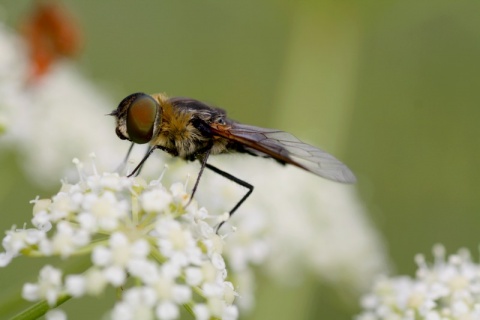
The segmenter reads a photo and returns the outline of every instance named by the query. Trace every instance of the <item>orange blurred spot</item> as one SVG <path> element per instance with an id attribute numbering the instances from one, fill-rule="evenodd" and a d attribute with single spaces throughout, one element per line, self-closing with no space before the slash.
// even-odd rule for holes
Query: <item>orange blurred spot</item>
<path id="1" fill-rule="evenodd" d="M 74 57 L 80 50 L 82 43 L 82 38 L 80 30 L 72 15 L 63 7 L 59 4 L 52 1 L 37 1 L 34 9 L 21 26 L 21 30 L 24 37 L 29 48 L 29 53 L 31 64 L 31 76 L 35 79 L 45 74 L 53 63 L 60 58 L 65 57 Z"/>

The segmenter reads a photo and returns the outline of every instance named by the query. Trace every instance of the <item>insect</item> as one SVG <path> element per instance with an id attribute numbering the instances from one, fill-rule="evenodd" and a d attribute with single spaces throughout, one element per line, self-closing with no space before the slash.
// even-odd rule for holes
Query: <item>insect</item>
<path id="1" fill-rule="evenodd" d="M 199 160 L 201 167 L 193 188 L 190 199 L 194 196 L 204 169 L 207 168 L 236 183 L 249 190 L 243 197 L 229 212 L 230 217 L 250 195 L 254 189 L 253 185 L 215 167 L 208 163 L 209 156 L 219 154 L 236 152 L 274 159 L 281 164 L 291 164 L 324 178 L 343 183 L 352 183 L 356 180 L 354 174 L 342 163 L 327 152 L 302 142 L 292 135 L 279 130 L 262 128 L 239 123 L 227 118 L 225 111 L 190 98 L 176 97 L 170 98 L 163 94 L 155 94 L 135 93 L 128 96 L 121 101 L 117 109 L 109 114 L 116 118 L 116 134 L 120 139 L 132 141 L 127 157 L 131 150 L 133 144 L 149 144 L 148 151 L 129 177 L 139 172 L 142 166 L 155 149 L 163 150 L 173 156 L 182 158 L 188 161 Z M 216 226 L 218 230 L 225 221 Z"/>

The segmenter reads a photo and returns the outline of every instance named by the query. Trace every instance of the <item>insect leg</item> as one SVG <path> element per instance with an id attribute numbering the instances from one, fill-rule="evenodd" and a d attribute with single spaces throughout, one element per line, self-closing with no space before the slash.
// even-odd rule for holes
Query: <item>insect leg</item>
<path id="1" fill-rule="evenodd" d="M 135 169 L 136 171 L 135 177 L 136 175 L 137 177 L 140 173 L 143 167 L 144 163 L 145 164 L 144 162 L 140 164 L 138 168 L 139 169 Z M 144 157 L 147 157 L 147 154 L 151 153 L 151 149 L 149 148 L 148 148 Z"/>
<path id="2" fill-rule="evenodd" d="M 240 206 L 250 195 L 253 192 L 254 186 L 232 175 L 213 166 L 209 164 L 205 164 L 205 166 L 209 169 L 222 176 L 229 180 L 238 184 L 248 189 L 247 193 L 246 193 L 240 201 L 235 205 L 233 209 L 231 209 L 229 213 L 230 218 L 233 214 Z M 216 231 L 218 234 L 218 231 L 221 227 L 226 221 L 223 221 L 217 226 Z"/>
<path id="3" fill-rule="evenodd" d="M 127 163 L 129 157 L 133 148 L 134 144 L 133 142 L 132 142 L 123 161 L 122 162 L 117 168 L 115 171 L 121 173 L 119 172 L 123 171 Z"/>
<path id="4" fill-rule="evenodd" d="M 192 200 L 199 184 L 200 179 L 203 173 L 205 167 L 208 166 L 206 162 L 210 154 L 211 148 L 208 148 L 202 156 L 201 161 L 201 167 L 195 183 L 193 188 L 191 194 L 190 198 L 186 206 L 188 206 Z"/>
<path id="5" fill-rule="evenodd" d="M 152 153 L 157 147 L 158 146 L 152 146 L 147 152 L 143 158 L 140 162 L 135 168 L 127 177 L 130 177 L 137 173 L 138 176 L 139 171 L 145 162 Z"/>

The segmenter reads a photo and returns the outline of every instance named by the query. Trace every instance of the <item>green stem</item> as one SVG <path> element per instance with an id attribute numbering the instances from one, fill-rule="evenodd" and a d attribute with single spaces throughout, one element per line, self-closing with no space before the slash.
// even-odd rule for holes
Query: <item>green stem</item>
<path id="1" fill-rule="evenodd" d="M 151 222 L 159 215 L 156 213 L 150 213 L 145 217 L 144 217 L 142 221 L 138 226 L 138 228 L 144 230 L 145 234 L 146 234 L 150 231 L 155 227 L 155 224 L 151 224 Z"/>
<path id="2" fill-rule="evenodd" d="M 39 302 L 26 309 L 10 319 L 11 320 L 30 320 L 37 319 L 45 314 L 51 309 L 59 306 L 70 299 L 71 299 L 71 296 L 65 294 L 58 297 L 56 304 L 52 307 L 44 300 Z"/>
<path id="3" fill-rule="evenodd" d="M 151 248 L 150 255 L 152 258 L 161 264 L 162 264 L 168 260 L 155 248 Z"/>
<path id="4" fill-rule="evenodd" d="M 189 304 L 183 304 L 184 307 L 188 312 L 189 313 L 193 316 L 195 316 L 194 311 L 193 313 L 193 308 L 191 303 L 187 303 Z"/>
<path id="5" fill-rule="evenodd" d="M 108 243 L 108 239 L 97 239 L 82 248 L 78 249 L 74 252 L 69 255 L 72 256 L 79 256 L 87 254 L 91 252 L 96 246 Z M 47 256 L 43 253 L 37 250 L 30 248 L 26 248 L 21 250 L 22 255 L 35 258 L 40 258 L 45 257 Z M 60 254 L 56 253 L 58 254 L 51 255 L 54 256 L 60 256 Z"/>

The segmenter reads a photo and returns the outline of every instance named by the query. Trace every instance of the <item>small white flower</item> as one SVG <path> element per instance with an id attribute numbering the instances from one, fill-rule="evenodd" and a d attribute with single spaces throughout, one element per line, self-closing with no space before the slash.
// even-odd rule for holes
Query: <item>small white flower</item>
<path id="1" fill-rule="evenodd" d="M 37 228 L 42 231 L 48 232 L 52 227 L 52 223 L 50 221 L 50 215 L 45 211 L 40 211 L 34 215 L 34 217 L 32 220 L 32 224 Z"/>
<path id="2" fill-rule="evenodd" d="M 85 277 L 86 287 L 86 291 L 89 295 L 96 296 L 100 295 L 102 293 L 105 288 L 107 284 L 107 279 L 103 276 L 103 272 L 97 269 L 92 269 L 87 271 Z"/>
<path id="3" fill-rule="evenodd" d="M 172 195 L 162 188 L 159 188 L 144 192 L 140 199 L 143 209 L 147 212 L 159 212 L 164 210 L 168 208 L 168 204 L 172 201 Z"/>
<path id="4" fill-rule="evenodd" d="M 192 297 L 192 290 L 189 286 L 183 285 L 175 285 L 172 289 L 172 300 L 176 302 L 178 304 L 183 304 L 188 302 Z"/>
<path id="5" fill-rule="evenodd" d="M 126 280 L 127 275 L 125 270 L 122 268 L 118 266 L 110 266 L 103 269 L 103 274 L 105 279 L 111 284 L 115 287 L 118 287 L 124 284 Z"/>
<path id="6" fill-rule="evenodd" d="M 62 290 L 62 282 L 61 280 L 62 274 L 60 270 L 48 265 L 41 269 L 39 276 L 39 280 L 37 284 L 28 283 L 24 285 L 22 293 L 23 298 L 30 301 L 35 301 L 41 299 L 46 299 L 49 305 L 54 306 Z"/>
<path id="7" fill-rule="evenodd" d="M 160 272 L 157 264 L 151 260 L 145 259 L 131 259 L 127 265 L 127 269 L 130 275 L 138 278 L 142 280 L 145 284 L 150 284 L 156 281 L 160 277 Z"/>
<path id="8" fill-rule="evenodd" d="M 216 253 L 215 252 L 212 256 L 212 263 L 214 267 L 220 270 L 221 270 L 225 269 L 226 265 L 225 262 L 223 258 L 220 254 Z"/>
<path id="9" fill-rule="evenodd" d="M 223 283 L 223 290 L 224 288 L 223 296 L 227 305 L 229 305 L 233 304 L 235 299 L 238 295 L 235 291 L 234 287 L 232 283 L 227 281 Z"/>
<path id="10" fill-rule="evenodd" d="M 110 231 L 115 230 L 121 222 L 127 215 L 128 208 L 125 201 L 118 201 L 115 196 L 111 191 L 106 191 L 100 196 L 93 194 L 89 194 L 84 197 L 82 207 L 86 211 L 82 212 L 81 222 L 86 227 L 90 227 L 91 231 L 95 231 L 94 227 L 101 230 Z"/>
<path id="11" fill-rule="evenodd" d="M 173 183 L 170 189 L 171 192 L 173 197 L 173 201 L 183 206 L 187 204 L 190 199 L 190 195 L 186 192 L 185 187 L 182 183 Z"/>
<path id="12" fill-rule="evenodd" d="M 200 284 L 203 280 L 204 279 L 203 274 L 201 269 L 197 267 L 189 267 L 185 269 L 186 280 L 187 284 L 191 285 L 192 286 L 196 286 Z"/>
<path id="13" fill-rule="evenodd" d="M 149 287 L 135 287 L 127 290 L 124 294 L 124 300 L 129 302 L 131 304 L 142 304 L 146 306 L 151 307 L 155 305 L 157 297 L 155 290 Z"/>
<path id="14" fill-rule="evenodd" d="M 112 311 L 111 319 L 122 320 L 137 320 L 135 319 L 154 320 L 154 315 L 152 309 L 148 306 L 141 304 L 134 305 L 124 301 L 116 303 Z"/>
<path id="15" fill-rule="evenodd" d="M 216 281 L 220 278 L 223 280 L 223 277 L 220 277 L 218 272 L 211 262 L 207 261 L 205 261 L 201 266 L 202 276 L 204 280 L 204 282 L 212 282 L 212 283 Z"/>
<path id="16" fill-rule="evenodd" d="M 86 285 L 87 285 L 85 277 L 82 275 L 67 275 L 65 281 L 65 287 L 68 294 L 74 297 L 79 297 L 84 295 L 86 291 Z"/>
<path id="17" fill-rule="evenodd" d="M 109 237 L 109 247 L 97 246 L 93 251 L 92 256 L 92 260 L 94 264 L 100 267 L 104 267 L 104 274 L 110 283 L 116 286 L 122 285 L 126 279 L 126 267 L 133 261 L 145 259 L 149 252 L 150 248 L 148 243 L 142 239 L 137 240 L 132 243 L 124 233 L 116 232 Z"/>
<path id="18" fill-rule="evenodd" d="M 9 252 L 2 252 L 4 253 L 0 253 L 0 267 L 4 267 L 6 266 L 10 263 L 14 256 L 13 257 L 13 253 Z"/>
<path id="19" fill-rule="evenodd" d="M 87 180 L 87 184 L 94 190 L 102 189 L 114 191 L 119 191 L 126 187 L 130 187 L 130 183 L 125 176 L 119 176 L 118 173 L 104 173 L 102 177 L 97 176 L 95 175 L 89 176 Z"/>
<path id="20" fill-rule="evenodd" d="M 14 226 L 12 230 L 8 230 L 5 236 L 2 241 L 2 245 L 9 256 L 13 257 L 19 254 L 21 250 L 27 247 L 38 244 L 46 238 L 45 232 L 43 230 L 33 229 L 16 229 L 16 231 Z"/>
<path id="21" fill-rule="evenodd" d="M 233 320 L 237 319 L 239 315 L 237 307 L 234 305 L 230 305 L 225 307 L 223 312 L 222 315 L 222 320 Z"/>
<path id="22" fill-rule="evenodd" d="M 207 306 L 208 305 L 202 304 L 196 304 L 193 309 L 195 316 L 196 319 L 199 320 L 206 320 L 210 319 L 210 312 Z"/>
<path id="23" fill-rule="evenodd" d="M 67 217 L 70 213 L 74 212 L 77 208 L 76 204 L 72 200 L 68 193 L 64 192 L 60 192 L 52 198 L 52 202 L 49 208 L 51 220 L 52 222 L 56 222 Z"/>
<path id="24" fill-rule="evenodd" d="M 157 223 L 155 231 L 157 232 L 159 237 L 158 241 L 158 245 L 162 254 L 170 259 L 180 266 L 186 266 L 191 263 L 196 264 L 200 263 L 201 259 L 202 253 L 191 233 L 188 229 L 184 229 L 181 224 L 177 221 L 169 219 L 159 219 Z"/>
<path id="25" fill-rule="evenodd" d="M 113 254 L 111 250 L 104 246 L 98 246 L 96 247 L 95 247 L 92 253 L 92 260 L 93 264 L 99 266 L 104 267 L 111 263 Z"/>
<path id="26" fill-rule="evenodd" d="M 223 296 L 224 290 L 223 285 L 219 283 L 205 283 L 202 287 L 203 292 L 205 295 L 205 296 L 210 298 L 212 297 L 216 297 L 218 298 Z"/>
<path id="27" fill-rule="evenodd" d="M 53 237 L 51 243 L 51 253 L 57 253 L 64 257 L 68 256 L 74 252 L 77 249 L 89 243 L 90 239 L 90 234 L 86 230 L 78 229 L 73 228 L 69 223 L 64 221 L 60 221 L 57 225 L 57 231 Z"/>
<path id="28" fill-rule="evenodd" d="M 32 220 L 32 224 L 39 230 L 47 232 L 51 229 L 52 225 L 50 218 L 51 218 L 47 210 L 51 205 L 52 201 L 49 199 L 38 199 L 38 197 L 30 202 L 34 203 L 33 212 L 34 217 Z"/>
<path id="29" fill-rule="evenodd" d="M 207 302 L 208 309 L 211 316 L 221 318 L 222 315 L 226 306 L 224 302 L 219 298 L 209 298 Z"/>
<path id="30" fill-rule="evenodd" d="M 157 307 L 156 308 L 156 314 L 159 319 L 169 320 L 176 319 L 178 318 L 179 314 L 179 309 L 177 305 L 169 301 L 165 301 L 160 303 L 159 303 Z"/>
<path id="31" fill-rule="evenodd" d="M 46 320 L 65 320 L 67 319 L 67 315 L 66 314 L 63 310 L 57 309 L 52 309 L 54 310 L 49 310 L 45 315 Z"/>

